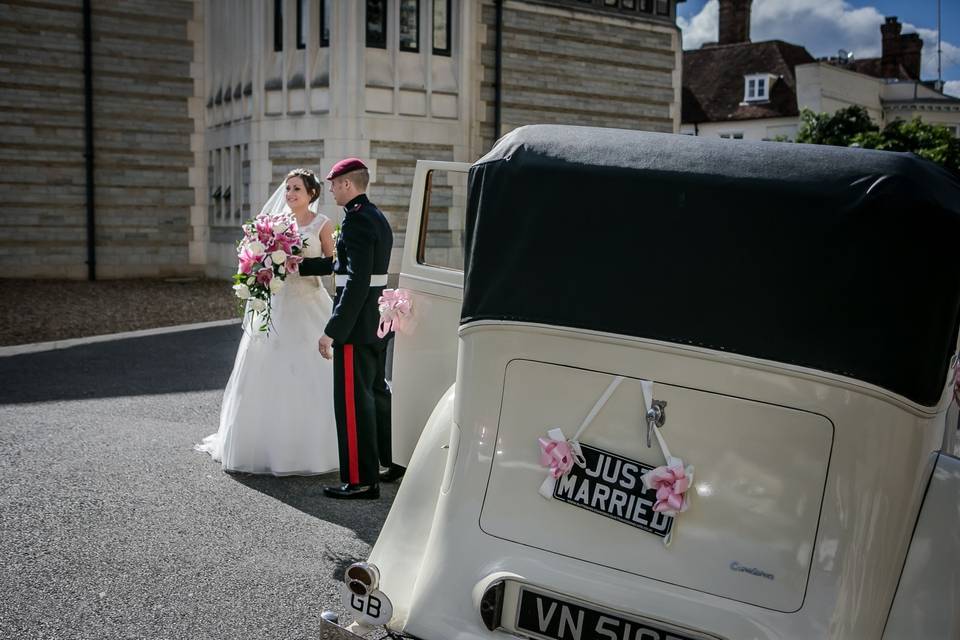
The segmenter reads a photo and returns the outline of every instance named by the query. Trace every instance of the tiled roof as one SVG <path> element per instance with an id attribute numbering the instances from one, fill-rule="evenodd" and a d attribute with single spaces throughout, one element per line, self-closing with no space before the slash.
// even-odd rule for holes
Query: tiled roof
<path id="1" fill-rule="evenodd" d="M 841 64 L 837 64 L 834 60 L 829 60 L 830 63 L 848 70 L 878 78 L 885 78 L 882 69 L 882 58 L 862 58 Z M 901 80 L 913 80 L 902 64 L 897 64 L 897 74 L 896 79 Z"/>
<path id="2" fill-rule="evenodd" d="M 803 47 L 778 40 L 763 42 L 705 46 L 699 49 L 683 51 L 682 123 L 717 122 L 781 117 L 798 115 L 794 66 L 814 62 L 814 58 Z M 744 75 L 769 72 L 778 78 L 771 87 L 769 101 L 755 102 L 744 104 Z"/>

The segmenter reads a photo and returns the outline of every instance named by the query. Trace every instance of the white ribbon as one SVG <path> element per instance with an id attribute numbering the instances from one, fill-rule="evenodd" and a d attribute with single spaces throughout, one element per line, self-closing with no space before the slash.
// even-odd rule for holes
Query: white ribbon
<path id="1" fill-rule="evenodd" d="M 624 376 L 616 376 L 611 382 L 584 419 L 572 439 L 567 440 L 560 428 L 554 428 L 547 431 L 547 439 L 541 438 L 539 440 L 542 452 L 541 463 L 548 467 L 544 462 L 554 448 L 568 446 L 573 459 L 573 463 L 582 468 L 587 465 L 578 440 L 619 386 L 624 381 Z M 550 471 L 538 491 L 540 495 L 548 499 L 552 499 L 558 477 L 554 475 L 553 466 L 550 466 Z M 569 472 L 570 466 L 561 471 L 560 475 L 564 475 Z"/>

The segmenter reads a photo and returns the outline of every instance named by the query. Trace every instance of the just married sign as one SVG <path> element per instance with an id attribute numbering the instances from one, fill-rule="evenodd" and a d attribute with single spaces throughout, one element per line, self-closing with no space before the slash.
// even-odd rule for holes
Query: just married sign
<path id="1" fill-rule="evenodd" d="M 611 518 L 661 537 L 668 536 L 673 524 L 673 517 L 663 512 L 653 511 L 657 498 L 657 490 L 653 488 L 645 489 L 641 479 L 642 475 L 655 468 L 585 444 L 579 443 L 585 462 L 584 467 L 574 465 L 568 473 L 557 479 L 553 494 L 554 498 Z"/>

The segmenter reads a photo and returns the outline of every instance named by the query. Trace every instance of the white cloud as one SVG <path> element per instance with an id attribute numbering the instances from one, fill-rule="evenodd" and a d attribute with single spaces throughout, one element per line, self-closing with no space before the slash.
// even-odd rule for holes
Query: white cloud
<path id="1" fill-rule="evenodd" d="M 840 49 L 853 52 L 856 58 L 878 57 L 881 52 L 880 26 L 884 21 L 884 15 L 873 6 L 853 8 L 843 0 L 754 0 L 752 8 L 751 39 L 755 41 L 778 39 L 804 46 L 815 57 L 836 56 Z M 683 31 L 683 44 L 686 49 L 698 48 L 703 42 L 716 42 L 719 10 L 717 0 L 709 0 L 700 12 L 691 18 L 678 18 L 678 23 Z M 903 32 L 918 32 L 923 39 L 922 78 L 929 79 L 936 78 L 936 30 L 904 23 Z M 960 60 L 960 47 L 948 42 L 942 42 L 944 70 L 955 60 Z"/>
<path id="2" fill-rule="evenodd" d="M 698 14 L 689 19 L 679 16 L 677 22 L 683 33 L 683 48 L 688 49 L 698 48 L 705 42 L 713 42 L 717 41 L 718 17 L 718 0 L 709 0 Z"/>
<path id="3" fill-rule="evenodd" d="M 944 93 L 960 98 L 960 80 L 945 81 Z"/>

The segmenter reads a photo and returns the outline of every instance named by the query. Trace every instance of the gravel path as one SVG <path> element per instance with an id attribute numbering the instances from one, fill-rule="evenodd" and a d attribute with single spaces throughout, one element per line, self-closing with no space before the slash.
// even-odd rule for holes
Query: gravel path
<path id="1" fill-rule="evenodd" d="M 192 444 L 216 430 L 219 405 L 239 338 L 239 326 L 223 327 L 87 345 L 54 351 L 0 358 L 0 376 L 9 383 L 0 387 L 0 596 L 0 640 L 219 639 L 282 640 L 319 637 L 319 615 L 325 607 L 341 612 L 338 587 L 346 564 L 367 557 L 397 489 L 385 484 L 383 499 L 366 502 L 338 502 L 322 497 L 322 485 L 334 481 L 331 476 L 279 478 L 225 474 L 208 456 L 192 451 Z"/>
<path id="2" fill-rule="evenodd" d="M 6 303 L 0 306 L 0 346 L 23 344 L 226 319 L 238 317 L 236 299 L 227 280 L 186 279 L 156 280 L 71 281 L 67 280 L 1 280 Z"/>

